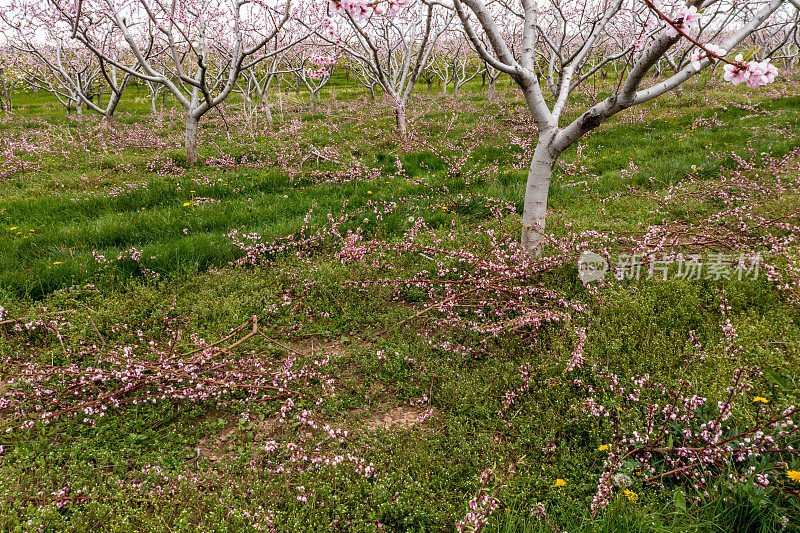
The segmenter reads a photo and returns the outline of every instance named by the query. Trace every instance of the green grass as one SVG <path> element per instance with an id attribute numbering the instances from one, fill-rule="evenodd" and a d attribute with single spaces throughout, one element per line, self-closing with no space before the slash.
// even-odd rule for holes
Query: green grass
<path id="1" fill-rule="evenodd" d="M 347 104 L 365 95 L 339 78 L 324 92 L 321 116 L 308 114 L 291 91 L 273 101 L 280 130 L 247 132 L 233 101 L 225 110 L 231 131 L 215 113 L 205 120 L 200 155 L 207 160 L 223 152 L 259 162 L 256 168 L 189 168 L 176 175 L 148 171 L 157 155 L 181 165 L 179 111 L 159 122 L 151 120 L 147 95 L 134 90 L 119 110 L 120 138 L 136 140 L 138 127 L 164 142 L 165 148 L 117 148 L 101 126 L 70 123 L 46 94 L 16 94 L 14 119 L 0 123 L 4 137 L 22 136 L 43 149 L 17 155 L 31 167 L 0 182 L 0 304 L 14 317 L 70 311 L 65 342 L 98 342 L 95 325 L 107 344 L 132 342 L 119 323 L 164 341 L 167 320 L 178 320 L 185 343 L 191 333 L 213 341 L 255 314 L 268 334 L 306 350 L 319 345 L 335 354 L 332 365 L 339 389 L 316 407 L 313 397 L 299 401 L 328 423 L 354 431 L 347 449 L 374 462 L 381 477 L 368 481 L 347 468 L 314 470 L 281 476 L 250 466 L 266 438 L 252 421 L 275 416 L 276 402 L 251 407 L 251 422 L 233 405 L 162 403 L 112 410 L 93 427 L 67 420 L 0 437 L 0 530 L 151 531 L 255 531 L 253 515 L 271 510 L 280 531 L 377 530 L 376 521 L 393 531 L 450 531 L 464 515 L 485 467 L 503 470 L 518 460 L 517 471 L 498 492 L 499 506 L 488 527 L 495 532 L 550 531 L 529 512 L 541 500 L 559 531 L 779 531 L 779 516 L 800 520 L 796 500 L 754 487 L 733 489 L 720 482 L 710 496 L 691 494 L 687 504 L 674 496 L 678 486 L 640 488 L 636 503 L 618 495 L 606 512 L 593 517 L 589 509 L 602 463 L 603 429 L 570 407 L 583 396 L 563 380 L 563 364 L 573 350 L 572 328 L 553 323 L 522 338 L 498 340 L 484 357 L 467 357 L 434 347 L 418 334 L 431 326 L 424 318 L 403 323 L 428 304 L 424 295 L 407 294 L 399 302 L 387 287 L 360 291 L 346 282 L 375 280 L 387 271 L 330 257 L 327 247 L 302 259 L 287 253 L 260 267 L 230 267 L 240 253 L 226 236 L 232 229 L 284 237 L 297 231 L 313 205 L 312 224 L 362 208 L 370 201 L 403 199 L 401 211 L 366 225 L 368 239 L 397 240 L 410 226 L 407 216 L 423 216 L 433 227 L 457 228 L 453 248 L 474 246 L 497 223 L 482 200 L 452 206 L 449 197 L 459 193 L 490 196 L 521 207 L 527 166 L 522 147 L 509 145 L 508 130 L 522 130 L 523 101 L 511 90 L 497 104 L 486 100 L 477 84 L 465 89 L 457 106 L 443 106 L 435 94 L 420 90 L 412 106 L 419 142 L 406 150 L 393 134 L 389 111 L 381 106 L 355 113 Z M 780 158 L 800 145 L 794 126 L 800 114 L 799 99 L 716 86 L 700 80 L 680 94 L 628 111 L 610 121 L 565 154 L 551 186 L 551 231 L 563 236 L 569 229 L 637 230 L 659 205 L 646 194 L 678 182 L 691 172 L 712 181 L 735 162 L 728 153 L 753 154 L 759 171 L 769 175 L 762 152 Z M 545 275 L 546 284 L 590 305 L 590 312 L 573 318 L 588 329 L 587 357 L 626 378 L 647 372 L 668 386 L 683 377 L 681 358 L 692 330 L 715 357 L 689 376 L 708 398 L 721 398 L 736 365 L 757 365 L 772 372 L 756 391 L 778 405 L 797 403 L 798 310 L 768 281 L 620 283 L 602 291 L 600 307 L 577 281 L 576 268 Z M 60 344 L 48 335 L 0 331 L 0 374 L 6 382 L 17 358 L 66 364 Z M 436 416 L 408 429 L 365 431 L 369 418 L 415 399 L 429 393 Z M 724 357 L 718 291 L 724 287 L 744 350 L 735 362 Z M 347 144 L 340 163 L 307 159 L 296 176 L 289 176 L 278 163 L 298 145 L 298 153 Z M 141 472 L 145 464 L 158 465 L 170 476 L 198 476 L 203 482 L 175 481 L 168 496 L 135 491 L 130 486 L 154 480 Z M 519 387 L 522 363 L 531 364 L 533 385 L 520 400 L 510 427 L 496 416 L 505 392 Z M 319 177 L 346 168 L 350 152 L 381 175 L 333 184 Z M 66 485 L 92 495 L 91 502 L 58 508 L 39 500 Z M 233 429 L 221 461 L 193 460 L 197 445 Z M 91 252 L 113 259 L 132 246 L 143 252 L 143 266 L 160 274 L 152 281 L 130 260 L 99 266 Z M 692 212 L 670 212 L 668 223 L 686 223 L 720 208 L 699 201 Z M 424 258 L 402 256 L 396 264 L 414 272 L 432 267 Z M 782 198 L 771 207 L 779 214 L 798 208 L 797 198 Z M 290 427 L 270 437 L 283 442 L 299 438 L 302 430 Z M 308 504 L 295 500 L 300 485 L 315 491 Z M 488 123 L 498 126 L 474 140 L 471 131 Z M 719 126 L 691 128 L 694 120 L 714 118 Z M 472 157 L 459 169 L 451 162 L 466 149 Z M 639 167 L 635 177 L 625 177 L 630 160 Z M 212 198 L 217 202 L 194 205 L 196 198 Z M 517 215 L 508 215 L 505 224 L 515 228 Z M 295 132 L 284 128 L 293 119 L 299 121 Z M 271 346 L 259 339 L 252 350 Z M 406 174 L 396 176 L 398 158 Z M 147 184 L 132 191 L 125 183 Z"/>

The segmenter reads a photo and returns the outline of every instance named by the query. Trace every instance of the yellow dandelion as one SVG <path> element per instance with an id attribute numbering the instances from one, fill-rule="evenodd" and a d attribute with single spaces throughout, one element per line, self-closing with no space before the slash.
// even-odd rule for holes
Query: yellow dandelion
<path id="1" fill-rule="evenodd" d="M 753 398 L 753 402 L 756 402 L 765 404 L 769 403 L 769 400 L 763 397 L 757 396 Z"/>
<path id="2" fill-rule="evenodd" d="M 184 202 L 183 205 L 184 207 L 189 206 L 192 204 L 189 202 Z"/>
<path id="3" fill-rule="evenodd" d="M 625 496 L 629 501 L 634 502 L 638 500 L 638 494 L 628 489 L 623 489 L 623 493 Z"/>
<path id="4" fill-rule="evenodd" d="M 796 482 L 800 482 L 800 471 L 789 470 L 786 474 L 789 479 Z"/>
<path id="5" fill-rule="evenodd" d="M 55 265 L 60 265 L 64 263 L 61 261 L 56 261 L 52 263 Z"/>
<path id="6" fill-rule="evenodd" d="M 610 446 L 606 444 L 602 444 L 604 445 L 600 445 L 597 449 L 599 451 L 605 451 L 609 450 Z"/>
<path id="7" fill-rule="evenodd" d="M 9 231 L 13 231 L 18 229 L 18 227 L 14 226 L 13 228 L 12 226 L 9 230 Z"/>
<path id="8" fill-rule="evenodd" d="M 372 191 L 368 190 L 367 193 L 368 194 L 372 194 Z"/>
<path id="9" fill-rule="evenodd" d="M 559 478 L 554 482 L 553 487 L 562 487 L 566 485 L 566 483 L 564 479 Z"/>

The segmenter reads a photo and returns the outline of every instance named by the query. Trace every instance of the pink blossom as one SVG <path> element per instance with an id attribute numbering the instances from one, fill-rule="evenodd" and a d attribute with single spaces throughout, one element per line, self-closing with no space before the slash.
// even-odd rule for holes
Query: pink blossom
<path id="1" fill-rule="evenodd" d="M 680 34 L 677 28 L 686 31 L 694 27 L 699 19 L 701 18 L 701 14 L 697 12 L 697 8 L 694 6 L 689 7 L 684 7 L 677 18 L 674 22 L 674 26 L 669 24 L 665 33 L 670 37 L 676 37 Z"/>

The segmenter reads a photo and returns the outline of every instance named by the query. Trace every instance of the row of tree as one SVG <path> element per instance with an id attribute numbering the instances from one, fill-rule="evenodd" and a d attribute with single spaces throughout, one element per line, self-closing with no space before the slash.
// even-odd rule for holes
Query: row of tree
<path id="1" fill-rule="evenodd" d="M 8 80 L 16 79 L 54 94 L 68 111 L 74 108 L 79 117 L 85 108 L 100 114 L 112 125 L 115 111 L 130 81 L 149 87 L 154 112 L 160 95 L 170 95 L 185 110 L 185 150 L 188 163 L 198 162 L 198 128 L 201 118 L 235 93 L 242 94 L 246 112 L 262 108 L 271 122 L 268 93 L 278 84 L 287 83 L 307 89 L 312 107 L 336 67 L 345 71 L 350 79 L 369 88 L 373 96 L 380 90 L 390 103 L 400 137 L 408 134 L 407 107 L 417 81 L 458 89 L 480 75 L 492 93 L 500 75 L 506 75 L 518 87 L 539 130 L 527 185 L 523 221 L 522 246 L 536 254 L 542 240 L 550 178 L 557 158 L 578 139 L 620 111 L 673 90 L 706 67 L 721 65 L 725 80 L 755 88 L 774 80 L 777 70 L 770 57 L 792 68 L 800 51 L 800 0 L 605 0 L 514 0 L 488 3 L 481 0 L 279 0 L 2 0 L 6 5 L 1 9 L 4 105 L 8 105 Z M 599 78 L 613 79 L 612 94 L 590 105 L 578 118 L 562 125 L 563 112 L 574 102 L 575 90 Z"/>

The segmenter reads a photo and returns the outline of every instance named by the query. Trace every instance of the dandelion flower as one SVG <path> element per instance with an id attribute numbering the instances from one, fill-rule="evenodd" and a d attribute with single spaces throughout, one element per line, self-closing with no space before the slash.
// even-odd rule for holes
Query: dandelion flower
<path id="1" fill-rule="evenodd" d="M 753 398 L 753 402 L 757 402 L 761 403 L 766 404 L 770 401 L 769 400 L 763 397 L 757 396 Z"/>
<path id="2" fill-rule="evenodd" d="M 623 489 L 623 493 L 628 500 L 632 502 L 634 502 L 638 500 L 638 494 L 628 489 Z"/>
<path id="3" fill-rule="evenodd" d="M 56 261 L 52 263 L 55 265 L 60 265 L 64 263 L 61 261 Z"/>
<path id="4" fill-rule="evenodd" d="M 566 483 L 564 479 L 559 478 L 554 482 L 553 487 L 562 487 L 566 485 Z"/>
<path id="5" fill-rule="evenodd" d="M 16 226 L 12 227 L 8 230 L 12 231 L 18 229 L 18 227 Z"/>
<path id="6" fill-rule="evenodd" d="M 787 477 L 791 480 L 796 482 L 800 482 L 800 471 L 790 470 L 788 471 L 787 472 Z"/>
<path id="7" fill-rule="evenodd" d="M 600 445 L 597 450 L 600 451 L 605 451 L 609 450 L 610 446 L 606 444 L 602 444 L 604 445 Z"/>

